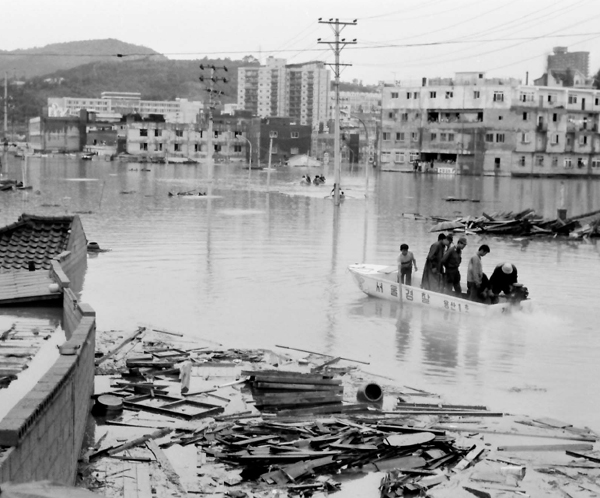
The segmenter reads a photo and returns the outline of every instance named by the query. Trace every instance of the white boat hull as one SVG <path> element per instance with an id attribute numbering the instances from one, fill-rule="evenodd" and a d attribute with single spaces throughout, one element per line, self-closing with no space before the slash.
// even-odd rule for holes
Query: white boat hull
<path id="1" fill-rule="evenodd" d="M 484 316 L 490 314 L 498 314 L 507 313 L 513 310 L 530 308 L 531 301 L 527 300 L 517 304 L 505 301 L 490 305 L 471 301 L 451 295 L 420 289 L 420 278 L 413 276 L 410 286 L 397 283 L 397 268 L 383 265 L 361 264 L 349 265 L 349 270 L 361 290 L 369 296 L 392 301 L 415 304 L 446 311 L 469 315 Z"/>

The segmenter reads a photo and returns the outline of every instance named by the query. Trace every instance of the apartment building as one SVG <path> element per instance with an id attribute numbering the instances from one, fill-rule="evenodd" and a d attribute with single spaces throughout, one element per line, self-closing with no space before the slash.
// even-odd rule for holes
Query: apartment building
<path id="1" fill-rule="evenodd" d="M 568 52 L 568 47 L 554 47 L 553 54 L 548 55 L 547 60 L 547 70 L 549 71 L 558 70 L 556 71 L 576 70 L 583 74 L 584 78 L 589 76 L 589 52 Z"/>
<path id="2" fill-rule="evenodd" d="M 156 114 L 164 116 L 166 122 L 179 123 L 196 123 L 199 114 L 204 107 L 204 103 L 180 98 L 173 101 L 156 101 L 142 100 L 139 92 L 110 92 L 101 92 L 101 98 L 48 97 L 48 113 L 50 117 L 59 117 L 73 115 L 79 115 L 79 111 L 83 109 L 97 113 L 100 119 L 112 119 L 117 122 L 122 116 L 132 113 L 137 113 L 145 115 Z"/>
<path id="3" fill-rule="evenodd" d="M 600 136 L 598 129 L 600 118 L 600 91 L 586 88 L 527 86 L 514 79 L 489 79 L 482 73 L 457 73 L 454 78 L 424 79 L 419 83 L 383 88 L 382 119 L 380 138 L 380 162 L 382 169 L 411 170 L 416 161 L 425 170 L 448 168 L 461 174 L 531 176 L 600 176 Z"/>
<path id="4" fill-rule="evenodd" d="M 316 61 L 299 64 L 286 64 L 286 59 L 268 57 L 265 66 L 238 67 L 238 107 L 262 118 L 273 117 L 287 117 L 292 119 L 300 125 L 307 125 L 317 130 L 320 123 L 325 123 L 327 119 L 329 101 L 330 73 L 323 62 Z"/>

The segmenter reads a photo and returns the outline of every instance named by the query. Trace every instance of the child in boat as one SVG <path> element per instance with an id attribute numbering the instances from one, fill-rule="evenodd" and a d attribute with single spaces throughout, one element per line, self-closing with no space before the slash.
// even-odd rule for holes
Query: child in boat
<path id="1" fill-rule="evenodd" d="M 412 271 L 414 265 L 414 271 L 418 271 L 416 261 L 412 252 L 408 250 L 409 246 L 406 244 L 401 244 L 400 249 L 400 253 L 397 259 L 398 267 L 398 282 L 407 285 L 411 285 L 412 281 Z"/>

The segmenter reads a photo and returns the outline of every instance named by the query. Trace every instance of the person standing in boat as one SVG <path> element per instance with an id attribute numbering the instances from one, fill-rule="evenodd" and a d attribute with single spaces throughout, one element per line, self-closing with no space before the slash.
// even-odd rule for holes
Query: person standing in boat
<path id="1" fill-rule="evenodd" d="M 498 297 L 501 292 L 508 296 L 511 294 L 518 279 L 518 275 L 516 266 L 510 263 L 500 263 L 495 268 L 489 280 L 489 284 L 494 297 L 493 298 L 494 302 L 498 302 Z"/>
<path id="2" fill-rule="evenodd" d="M 484 244 L 479 247 L 479 248 L 476 254 L 471 257 L 468 264 L 467 283 L 467 288 L 469 299 L 476 302 L 482 302 L 485 297 L 481 295 L 484 290 L 482 286 L 483 280 L 483 274 L 481 258 L 490 253 L 490 249 L 488 245 Z"/>
<path id="3" fill-rule="evenodd" d="M 422 279 L 421 287 L 426 290 L 430 290 L 438 293 L 440 289 L 441 261 L 448 243 L 445 233 L 439 234 L 437 242 L 433 243 L 431 246 L 425 262 Z"/>
<path id="4" fill-rule="evenodd" d="M 415 272 L 418 271 L 416 261 L 412 252 L 408 250 L 410 247 L 406 244 L 401 244 L 400 249 L 400 253 L 397 259 L 398 269 L 398 282 L 410 286 L 412 283 L 412 273 L 413 265 Z"/>
<path id="5" fill-rule="evenodd" d="M 463 296 L 460 281 L 461 277 L 459 269 L 462 261 L 462 251 L 467 244 L 467 240 L 464 236 L 459 238 L 457 244 L 449 249 L 444 255 L 442 259 L 442 265 L 445 270 L 445 290 L 450 294 L 453 292 L 459 297 Z"/>

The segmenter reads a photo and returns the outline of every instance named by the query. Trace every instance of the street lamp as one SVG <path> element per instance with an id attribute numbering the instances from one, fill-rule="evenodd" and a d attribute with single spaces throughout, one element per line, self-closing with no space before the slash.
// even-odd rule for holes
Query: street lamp
<path id="1" fill-rule="evenodd" d="M 248 142 L 249 146 L 249 179 L 251 175 L 252 157 L 252 145 L 250 140 L 246 137 L 242 135 L 239 136 L 244 139 Z"/>
<path id="2" fill-rule="evenodd" d="M 365 163 L 365 198 L 367 197 L 369 184 L 369 153 L 368 155 L 369 141 L 368 130 L 363 120 L 355 116 L 357 120 L 361 123 L 364 128 L 366 137 L 367 147 L 367 153 L 365 154 L 366 158 Z"/>

